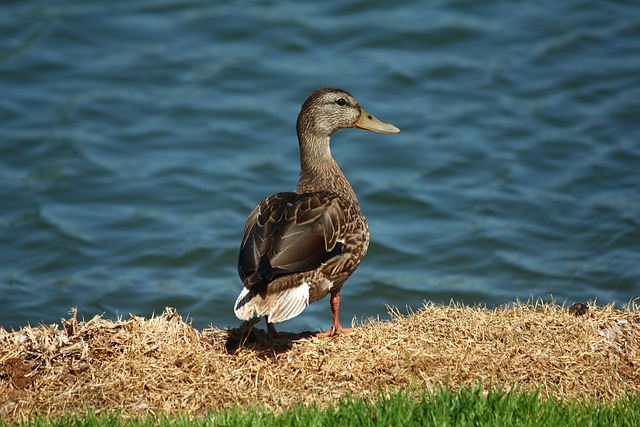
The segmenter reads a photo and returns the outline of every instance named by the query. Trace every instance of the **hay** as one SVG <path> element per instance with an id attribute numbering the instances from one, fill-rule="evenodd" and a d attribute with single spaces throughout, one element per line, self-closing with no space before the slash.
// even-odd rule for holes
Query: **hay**
<path id="1" fill-rule="evenodd" d="M 234 405 L 245 407 L 257 404 L 276 409 L 286 409 L 295 404 L 315 402 L 322 406 L 347 394 L 372 395 L 392 389 L 472 386 L 481 383 L 488 387 L 525 390 L 541 389 L 541 396 L 608 401 L 640 388 L 640 314 L 635 303 L 618 311 L 611 305 L 572 312 L 553 303 L 532 304 L 519 303 L 493 310 L 481 307 L 425 305 L 423 309 L 405 316 L 394 309 L 392 322 L 371 321 L 352 334 L 328 338 L 306 338 L 295 340 L 274 340 L 248 323 L 237 329 L 223 330 L 213 328 L 197 331 L 173 309 L 167 308 L 163 314 L 149 319 L 133 316 L 126 320 L 110 321 L 98 316 L 86 322 L 77 320 L 75 311 L 59 325 L 28 327 L 9 332 L 0 328 L 0 418 L 11 421 L 37 412 L 49 418 L 90 408 L 98 412 L 122 411 L 125 416 L 180 412 L 195 416 Z"/>

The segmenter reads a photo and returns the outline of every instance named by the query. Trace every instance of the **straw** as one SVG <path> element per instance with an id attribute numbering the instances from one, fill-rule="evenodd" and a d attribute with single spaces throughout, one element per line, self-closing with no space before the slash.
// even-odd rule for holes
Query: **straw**
<path id="1" fill-rule="evenodd" d="M 78 320 L 75 308 L 59 325 L 26 326 L 16 331 L 0 330 L 0 419 L 13 420 L 36 413 L 50 418 L 89 408 L 97 413 L 118 411 L 125 416 L 167 413 L 178 413 L 199 416 L 221 408 L 260 406 L 283 411 L 297 404 L 315 403 L 322 406 L 348 395 L 373 396 L 393 390 L 429 390 L 442 386 L 453 387 L 481 385 L 509 390 L 540 390 L 541 397 L 568 398 L 609 401 L 640 389 L 640 313 L 634 301 L 619 311 L 612 305 L 599 307 L 591 302 L 585 313 L 549 302 L 515 303 L 495 309 L 451 304 L 446 306 L 427 303 L 415 313 L 403 314 L 393 307 L 391 321 L 369 320 L 353 333 L 327 338 L 272 339 L 261 327 L 264 323 L 247 322 L 238 328 L 196 330 L 171 307 L 150 319 L 134 316 L 114 321 L 97 316 L 87 321 Z"/>

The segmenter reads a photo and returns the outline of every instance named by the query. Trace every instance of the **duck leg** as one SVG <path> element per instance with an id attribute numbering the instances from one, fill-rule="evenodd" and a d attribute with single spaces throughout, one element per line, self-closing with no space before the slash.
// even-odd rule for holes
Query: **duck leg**
<path id="1" fill-rule="evenodd" d="M 267 330 L 269 334 L 272 338 L 281 339 L 287 339 L 291 340 L 294 339 L 298 339 L 310 336 L 310 333 L 303 333 L 299 334 L 286 332 L 278 332 L 275 327 L 273 323 L 268 321 L 268 316 L 265 316 L 265 320 L 267 324 Z"/>
<path id="2" fill-rule="evenodd" d="M 353 332 L 356 328 L 343 328 L 340 323 L 339 317 L 340 299 L 339 291 L 338 293 L 332 293 L 330 299 L 330 304 L 333 317 L 333 325 L 329 331 L 315 334 L 319 337 L 324 336 L 332 336 L 337 335 L 343 333 Z"/>
<path id="3" fill-rule="evenodd" d="M 278 332 L 277 331 L 274 326 L 273 323 L 269 322 L 268 318 L 269 317 L 265 315 L 265 319 L 267 326 L 268 333 L 273 337 L 276 338 L 280 338 L 281 336 L 282 335 Z"/>
<path id="4" fill-rule="evenodd" d="M 316 333 L 315 336 L 319 337 L 332 336 L 344 333 L 349 333 L 355 331 L 355 328 L 343 328 L 340 323 L 339 317 L 340 299 L 339 293 L 332 293 L 330 299 L 330 303 L 333 319 L 333 324 L 329 331 Z M 295 336 L 292 334 L 278 332 L 272 323 L 268 321 L 268 316 L 264 316 L 267 326 L 268 333 L 275 338 L 281 338 Z"/>

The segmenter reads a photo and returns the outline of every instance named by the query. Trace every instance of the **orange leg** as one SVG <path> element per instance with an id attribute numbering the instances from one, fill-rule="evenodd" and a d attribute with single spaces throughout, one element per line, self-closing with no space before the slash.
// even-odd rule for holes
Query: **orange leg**
<path id="1" fill-rule="evenodd" d="M 331 294 L 330 300 L 330 304 L 333 317 L 333 325 L 329 331 L 316 334 L 316 336 L 332 336 L 337 335 L 343 333 L 353 332 L 356 328 L 344 328 L 340 325 L 339 316 L 340 301 L 340 297 L 339 292 L 335 294 Z"/>
<path id="2" fill-rule="evenodd" d="M 277 331 L 273 325 L 273 323 L 269 322 L 268 317 L 269 316 L 265 316 L 265 320 L 267 325 L 267 328 L 268 332 L 272 337 L 277 338 L 281 336 L 281 334 L 277 332 Z"/>
<path id="3" fill-rule="evenodd" d="M 268 316 L 265 316 L 265 320 L 267 324 L 267 329 L 270 336 L 274 338 L 281 339 L 297 339 L 309 336 L 309 333 L 305 333 L 299 334 L 284 332 L 278 332 L 272 323 L 268 321 Z"/>

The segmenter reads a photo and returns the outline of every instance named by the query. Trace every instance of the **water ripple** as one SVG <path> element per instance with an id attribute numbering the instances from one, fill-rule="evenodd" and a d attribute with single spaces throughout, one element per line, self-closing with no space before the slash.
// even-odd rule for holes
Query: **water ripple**
<path id="1" fill-rule="evenodd" d="M 0 41 L 2 143 L 0 147 L 0 250 L 0 326 L 56 321 L 75 305 L 84 316 L 158 313 L 168 304 L 192 315 L 196 326 L 237 324 L 231 305 L 241 288 L 235 265 L 245 217 L 265 195 L 294 188 L 298 173 L 295 119 L 305 95 L 318 86 L 342 86 L 350 90 L 371 113 L 402 128 L 402 134 L 390 136 L 345 129 L 334 136 L 332 151 L 356 190 L 373 235 L 368 256 L 344 288 L 344 317 L 386 316 L 385 304 L 418 308 L 424 300 L 495 304 L 536 297 L 623 303 L 640 293 L 640 184 L 640 130 L 640 76 L 637 63 L 640 16 L 630 2 L 591 3 L 576 1 L 519 4 L 449 0 L 386 4 L 353 0 L 342 3 L 243 4 L 137 0 L 118 4 L 92 1 L 45 4 L 30 0 L 6 6 L 1 20 L 10 35 Z M 283 329 L 327 327 L 329 314 L 327 303 L 316 304 Z"/>

